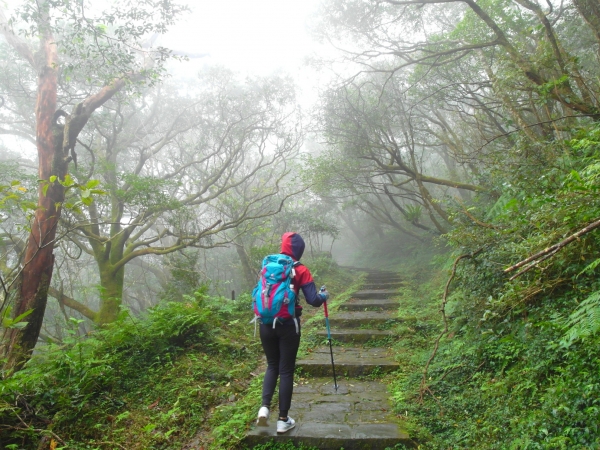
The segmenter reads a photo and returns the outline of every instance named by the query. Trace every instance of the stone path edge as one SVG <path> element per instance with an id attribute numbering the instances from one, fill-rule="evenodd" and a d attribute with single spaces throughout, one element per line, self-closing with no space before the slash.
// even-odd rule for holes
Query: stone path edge
<path id="1" fill-rule="evenodd" d="M 257 445 L 264 442 L 264 436 L 270 436 L 274 442 L 286 442 L 291 441 L 295 444 L 302 444 L 316 447 L 322 450 L 338 450 L 342 447 L 346 450 L 359 450 L 376 448 L 393 447 L 400 442 L 408 446 L 414 445 L 407 434 L 399 431 L 397 425 L 387 424 L 359 424 L 355 425 L 341 424 L 332 424 L 312 422 L 305 422 L 284 435 L 275 435 L 275 426 L 265 427 L 264 433 L 246 437 L 246 444 Z"/>

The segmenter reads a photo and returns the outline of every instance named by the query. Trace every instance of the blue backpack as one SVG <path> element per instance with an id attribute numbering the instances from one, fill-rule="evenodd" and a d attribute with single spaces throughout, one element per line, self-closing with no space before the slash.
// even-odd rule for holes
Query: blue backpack
<path id="1" fill-rule="evenodd" d="M 294 267 L 300 263 L 294 261 L 291 257 L 283 254 L 273 254 L 265 257 L 263 261 L 259 280 L 252 293 L 253 305 L 256 320 L 268 325 L 272 324 L 274 329 L 277 322 L 282 322 L 290 319 L 295 318 L 295 310 L 297 299 L 292 282 L 295 272 Z"/>

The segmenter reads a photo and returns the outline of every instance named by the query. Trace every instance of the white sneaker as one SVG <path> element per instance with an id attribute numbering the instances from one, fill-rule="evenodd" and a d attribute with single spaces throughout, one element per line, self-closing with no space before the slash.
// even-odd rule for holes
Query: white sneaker
<path id="1" fill-rule="evenodd" d="M 257 422 L 257 426 L 268 426 L 268 420 L 270 413 L 268 407 L 264 406 L 262 406 L 259 410 Z"/>
<path id="2" fill-rule="evenodd" d="M 287 421 L 279 420 L 277 422 L 277 433 L 280 434 L 284 433 L 295 427 L 295 422 L 289 415 Z"/>

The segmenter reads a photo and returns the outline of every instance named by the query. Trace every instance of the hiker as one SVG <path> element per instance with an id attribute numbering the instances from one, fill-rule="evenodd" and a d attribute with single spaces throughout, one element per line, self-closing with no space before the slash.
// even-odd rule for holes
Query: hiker
<path id="1" fill-rule="evenodd" d="M 300 317 L 302 313 L 302 308 L 299 304 L 299 290 L 301 289 L 307 302 L 314 307 L 320 307 L 329 297 L 328 293 L 323 287 L 318 293 L 309 269 L 299 263 L 305 248 L 305 243 L 299 234 L 292 232 L 287 232 L 282 235 L 281 254 L 291 257 L 293 261 L 293 277 L 291 281 L 291 286 L 296 295 L 295 307 L 293 317 L 283 320 L 276 319 L 269 325 L 260 320 L 260 337 L 267 361 L 267 367 L 264 378 L 262 394 L 262 405 L 259 410 L 257 422 L 257 426 L 268 426 L 269 410 L 276 383 L 279 375 L 279 414 L 277 422 L 277 433 L 284 433 L 295 427 L 295 421 L 287 415 L 290 408 L 293 389 L 293 380 L 296 357 L 300 341 Z"/>

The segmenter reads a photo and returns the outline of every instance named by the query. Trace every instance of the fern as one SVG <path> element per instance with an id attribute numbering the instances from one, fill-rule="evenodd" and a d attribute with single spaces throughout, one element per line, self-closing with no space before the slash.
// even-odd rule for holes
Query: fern
<path id="1" fill-rule="evenodd" d="M 516 207 L 518 203 L 517 199 L 514 198 L 512 194 L 503 193 L 493 206 L 489 210 L 485 218 L 486 220 L 490 220 L 502 215 L 512 208 Z"/>
<path id="2" fill-rule="evenodd" d="M 407 213 L 406 215 L 406 219 L 411 222 L 415 222 L 419 220 L 421 218 L 422 214 L 422 207 L 419 205 L 406 205 L 406 209 Z"/>
<path id="3" fill-rule="evenodd" d="M 598 258 L 588 265 L 578 274 L 576 278 L 577 278 L 583 274 L 586 273 L 592 273 L 599 264 L 600 266 L 600 258 Z"/>
<path id="4" fill-rule="evenodd" d="M 596 291 L 586 298 L 569 317 L 565 324 L 566 332 L 560 344 L 567 347 L 576 341 L 595 334 L 600 330 L 600 291 Z"/>

